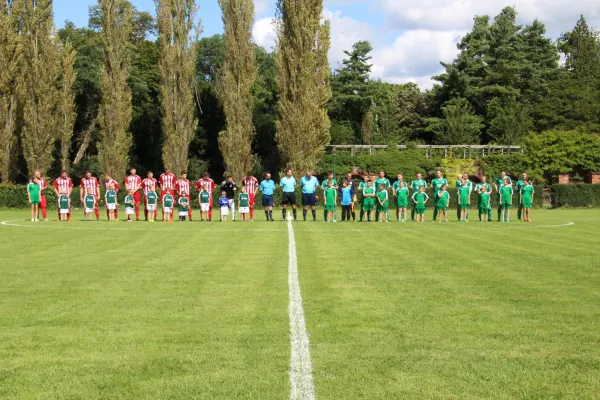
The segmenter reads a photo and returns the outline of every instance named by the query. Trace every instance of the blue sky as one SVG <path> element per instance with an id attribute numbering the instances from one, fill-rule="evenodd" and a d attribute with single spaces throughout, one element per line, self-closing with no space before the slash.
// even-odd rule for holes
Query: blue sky
<path id="1" fill-rule="evenodd" d="M 470 30 L 474 16 L 486 14 L 493 17 L 505 6 L 517 6 L 518 23 L 527 24 L 537 18 L 546 24 L 549 37 L 554 38 L 573 27 L 580 14 L 584 14 L 592 27 L 600 27 L 600 8 L 596 0 L 372 0 L 325 0 L 324 5 L 324 17 L 330 20 L 332 28 L 331 37 L 330 63 L 333 68 L 337 67 L 343 58 L 343 50 L 349 49 L 357 40 L 370 40 L 374 46 L 372 77 L 395 83 L 415 82 L 423 88 L 432 87 L 431 75 L 441 72 L 440 61 L 449 62 L 457 55 L 456 44 L 464 34 Z M 255 42 L 271 49 L 275 38 L 272 21 L 275 11 L 275 0 L 255 0 L 256 20 L 253 31 Z M 60 28 L 67 19 L 79 26 L 87 26 L 89 6 L 96 4 L 96 0 L 54 0 L 56 26 Z M 196 0 L 200 7 L 199 16 L 203 20 L 204 37 L 222 32 L 222 24 L 217 0 Z M 130 0 L 138 9 L 154 12 L 154 0 Z"/>

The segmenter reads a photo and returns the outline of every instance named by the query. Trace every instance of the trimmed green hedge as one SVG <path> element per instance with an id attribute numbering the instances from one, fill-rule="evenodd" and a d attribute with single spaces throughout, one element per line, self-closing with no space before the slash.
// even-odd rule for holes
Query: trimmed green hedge
<path id="1" fill-rule="evenodd" d="M 584 184 L 557 184 L 552 186 L 552 207 L 600 207 L 600 185 Z"/>
<path id="2" fill-rule="evenodd" d="M 29 206 L 25 185 L 0 184 L 0 207 L 5 208 L 26 208 Z M 534 207 L 542 207 L 544 198 L 543 193 L 544 186 L 538 185 L 535 189 Z M 580 192 L 594 192 L 594 189 L 596 194 L 594 205 L 600 204 L 600 185 L 554 185 L 558 186 L 596 186 L 596 188 L 584 189 L 579 189 Z M 56 196 L 51 186 L 46 190 L 47 200 L 48 209 L 56 209 Z M 74 187 L 71 197 L 73 207 L 76 208 L 82 207 L 79 201 L 79 187 Z M 448 188 L 451 198 L 451 209 L 456 207 L 457 192 L 455 188 Z M 282 194 L 281 190 L 277 190 L 274 195 L 275 207 L 281 207 Z M 262 194 L 259 190 L 256 199 L 257 208 L 262 208 Z M 297 204 L 301 206 L 302 193 L 300 187 L 296 191 Z M 471 202 L 473 208 L 477 207 L 477 194 L 473 192 Z M 119 193 L 119 201 L 122 205 L 125 193 L 122 189 Z M 198 194 L 194 187 L 191 191 L 192 199 L 197 199 Z M 219 194 L 218 190 L 214 192 L 214 199 L 216 205 Z M 496 196 L 492 195 L 492 206 L 496 207 Z M 518 195 L 516 193 L 512 203 L 516 205 L 518 201 Z M 428 201 L 428 207 L 433 207 L 433 200 Z M 586 200 L 582 203 L 589 204 L 588 200 L 591 196 L 587 195 Z M 432 191 L 430 187 L 427 192 L 432 198 Z M 322 192 L 318 191 L 316 196 L 321 196 Z M 572 199 L 567 205 L 574 206 L 579 205 L 572 205 Z M 193 201 L 195 207 L 198 201 Z M 564 204 L 559 204 L 558 206 L 564 206 Z M 392 208 L 396 207 L 391 203 Z M 588 207 L 591 205 L 582 205 Z"/>

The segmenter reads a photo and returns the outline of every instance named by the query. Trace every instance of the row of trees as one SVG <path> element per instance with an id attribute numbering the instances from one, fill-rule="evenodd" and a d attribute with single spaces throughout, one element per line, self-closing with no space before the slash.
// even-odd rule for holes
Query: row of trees
<path id="1" fill-rule="evenodd" d="M 329 23 L 321 23 L 322 2 L 279 0 L 278 7 L 280 18 L 277 55 L 258 54 L 250 36 L 254 18 L 253 0 L 220 0 L 225 31 L 220 37 L 222 58 L 216 71 L 213 63 L 199 65 L 197 56 L 201 26 L 195 24 L 197 9 L 195 0 L 157 0 L 156 22 L 149 13 L 137 11 L 128 0 L 98 0 L 98 5 L 90 9 L 90 28 L 79 29 L 69 22 L 57 35 L 53 26 L 52 0 L 0 0 L 0 52 L 4 66 L 0 76 L 0 180 L 11 179 L 13 164 L 19 169 L 19 156 L 23 158 L 29 173 L 38 169 L 44 176 L 52 168 L 55 152 L 60 154 L 60 168 L 70 169 L 72 155 L 75 166 L 87 159 L 98 164 L 93 168 L 120 180 L 128 167 L 144 156 L 134 144 L 153 148 L 149 156 L 156 156 L 156 146 L 162 147 L 162 165 L 175 171 L 204 167 L 197 157 L 190 163 L 189 154 L 198 152 L 193 143 L 198 136 L 198 114 L 202 115 L 202 96 L 214 96 L 218 101 L 210 104 L 223 121 L 218 128 L 218 149 L 227 172 L 239 179 L 258 164 L 252 147 L 255 139 L 254 108 L 259 55 L 276 67 L 273 79 L 277 82 L 276 125 L 279 153 L 283 162 L 297 169 L 315 168 L 329 141 L 329 121 L 325 108 L 330 96 L 328 63 L 329 39 Z M 203 90 L 201 83 L 209 81 L 209 90 Z M 75 141 L 71 140 L 76 129 L 81 132 Z M 151 34 L 157 34 L 157 41 L 147 40 Z M 210 70 L 207 75 L 199 75 L 203 68 Z M 134 141 L 132 130 L 138 130 Z"/>
<path id="2" fill-rule="evenodd" d="M 473 29 L 458 43 L 459 56 L 445 67 L 432 90 L 422 92 L 416 84 L 392 84 L 370 79 L 372 45 L 365 41 L 356 42 L 339 68 L 332 72 L 328 66 L 329 24 L 321 21 L 322 2 L 278 0 L 278 39 L 274 53 L 254 44 L 250 36 L 255 11 L 252 0 L 220 0 L 225 34 L 200 39 L 201 26 L 195 23 L 197 11 L 195 0 L 157 0 L 156 18 L 133 7 L 127 0 L 101 0 L 90 11 L 89 27 L 77 27 L 70 23 L 55 33 L 50 0 L 0 0 L 0 178 L 8 181 L 35 169 L 57 173 L 60 168 L 72 168 L 77 175 L 87 168 L 99 174 L 107 171 L 119 178 L 130 164 L 141 170 L 186 169 L 194 179 L 207 168 L 216 176 L 227 173 L 239 178 L 251 169 L 257 174 L 265 170 L 280 171 L 285 165 L 301 170 L 321 165 L 326 144 L 394 144 L 411 142 L 453 144 L 488 143 L 519 144 L 537 133 L 555 129 L 600 132 L 600 39 L 583 17 L 555 42 L 545 37 L 545 28 L 538 20 L 527 26 L 516 25 L 516 10 L 508 7 L 492 20 L 487 16 L 475 17 Z"/>

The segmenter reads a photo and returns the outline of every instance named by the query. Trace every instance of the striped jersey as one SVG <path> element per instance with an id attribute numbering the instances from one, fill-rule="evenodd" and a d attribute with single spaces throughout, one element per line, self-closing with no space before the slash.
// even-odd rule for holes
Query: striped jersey
<path id="1" fill-rule="evenodd" d="M 40 191 L 41 189 L 40 195 L 43 196 L 46 194 L 44 193 L 46 192 L 42 191 L 48 187 L 47 181 L 43 178 L 38 178 L 38 184 L 40 187 Z"/>
<path id="2" fill-rule="evenodd" d="M 186 179 L 180 179 L 175 183 L 175 187 L 178 194 L 179 196 L 183 193 L 190 194 L 191 184 L 190 186 L 190 181 Z"/>
<path id="3" fill-rule="evenodd" d="M 119 191 L 120 187 L 118 183 L 118 182 L 113 179 L 111 179 L 106 181 L 105 182 L 105 188 L 108 192 L 110 184 L 114 185 L 114 189 L 117 193 Z"/>
<path id="4" fill-rule="evenodd" d="M 153 178 L 146 178 L 142 181 L 141 185 L 144 195 L 147 196 L 148 192 L 149 192 L 151 187 L 155 188 L 156 190 L 157 184 L 157 180 Z"/>
<path id="5" fill-rule="evenodd" d="M 206 190 L 211 196 L 216 186 L 215 182 L 212 179 L 208 178 L 204 178 L 202 179 L 201 179 L 197 182 L 196 187 L 198 191 L 202 191 L 202 185 L 206 185 Z"/>
<path id="6" fill-rule="evenodd" d="M 248 176 L 242 179 L 242 185 L 245 186 L 248 194 L 254 194 L 258 188 L 259 182 L 258 184 L 258 180 L 254 177 L 252 176 Z"/>
<path id="7" fill-rule="evenodd" d="M 168 191 L 173 190 L 176 182 L 176 178 L 174 174 L 170 173 L 171 174 L 162 173 L 159 179 L 161 189 L 165 191 L 170 190 Z"/>
<path id="8" fill-rule="evenodd" d="M 69 193 L 69 191 L 73 186 L 72 180 L 68 177 L 66 178 L 58 177 L 54 182 L 54 189 L 56 189 L 60 194 L 60 192 L 64 192 Z"/>
<path id="9" fill-rule="evenodd" d="M 98 178 L 92 177 L 90 178 L 85 178 L 81 179 L 80 186 L 83 191 L 84 196 L 85 195 L 89 195 L 87 194 L 97 197 L 99 194 L 99 183 L 97 179 Z"/>
<path id="10" fill-rule="evenodd" d="M 138 175 L 130 175 L 125 178 L 125 186 L 128 191 L 136 192 L 141 184 L 142 180 L 141 179 Z"/>

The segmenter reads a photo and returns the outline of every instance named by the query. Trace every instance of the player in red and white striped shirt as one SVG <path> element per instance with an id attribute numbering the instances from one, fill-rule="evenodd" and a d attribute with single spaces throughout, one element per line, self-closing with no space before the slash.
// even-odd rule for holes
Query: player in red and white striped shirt
<path id="1" fill-rule="evenodd" d="M 215 182 L 211 179 L 208 172 L 203 172 L 203 178 L 198 181 L 196 185 L 196 189 L 200 192 L 202 191 L 202 187 L 205 186 L 207 191 L 210 193 L 210 200 L 209 211 L 208 215 L 209 221 L 213 221 L 212 220 L 213 196 L 212 196 L 214 189 L 215 191 L 216 186 Z"/>
<path id="2" fill-rule="evenodd" d="M 148 171 L 147 176 L 144 180 L 143 179 L 141 185 L 144 195 L 144 208 L 145 220 L 148 221 L 147 199 L 146 197 L 151 188 L 157 189 L 158 183 L 156 179 L 154 179 L 152 171 Z M 155 209 L 153 219 L 156 220 L 157 216 L 157 212 Z"/>
<path id="3" fill-rule="evenodd" d="M 34 175 L 38 180 L 38 184 L 40 187 L 40 201 L 39 210 L 41 210 L 42 216 L 45 222 L 47 220 L 47 207 L 46 194 L 46 190 L 48 186 L 47 181 L 41 177 L 41 174 L 39 170 L 34 171 Z M 39 220 L 39 215 L 37 217 Z"/>
<path id="4" fill-rule="evenodd" d="M 242 181 L 242 185 L 246 187 L 246 191 L 249 195 L 250 217 L 251 222 L 253 222 L 254 215 L 255 197 L 258 191 L 259 185 L 258 180 L 253 176 L 251 172 L 249 172 L 246 177 Z"/>
<path id="5" fill-rule="evenodd" d="M 183 171 L 179 180 L 175 183 L 175 187 L 176 193 L 178 198 L 182 197 L 186 197 L 188 200 L 188 211 L 189 221 L 192 222 L 192 208 L 191 199 L 190 195 L 191 185 L 189 180 L 187 180 L 187 175 L 186 171 Z"/>
<path id="6" fill-rule="evenodd" d="M 66 170 L 61 170 L 61 176 L 54 181 L 53 185 L 54 191 L 58 198 L 61 193 L 65 194 L 70 198 L 73 186 L 72 180 L 68 176 Z M 72 220 L 71 219 L 71 214 L 69 209 L 67 216 L 68 221 Z M 58 216 L 60 221 L 60 210 L 58 210 Z"/>
<path id="7" fill-rule="evenodd" d="M 120 189 L 120 187 L 117 181 L 113 179 L 112 178 L 109 174 L 105 174 L 105 191 L 109 190 L 110 184 L 114 185 L 114 190 L 118 193 Z M 114 218 L 118 220 L 118 208 L 112 211 L 114 211 Z M 107 216 L 110 221 L 110 212 L 107 208 Z"/>
<path id="8" fill-rule="evenodd" d="M 164 195 L 168 193 L 174 196 L 174 186 L 176 182 L 176 177 L 169 168 L 166 168 L 165 173 L 161 174 L 159 178 L 159 183 L 161 190 L 160 199 L 164 198 Z M 162 212 L 162 219 L 164 222 L 164 212 L 160 211 Z"/>
<path id="9" fill-rule="evenodd" d="M 89 194 L 94 196 L 95 200 L 94 210 L 97 221 L 99 220 L 99 207 L 98 202 L 100 194 L 100 189 L 99 182 L 97 178 L 93 177 L 90 171 L 86 171 L 86 178 L 81 179 L 80 186 L 80 200 L 83 205 L 85 196 Z M 85 209 L 85 205 L 83 208 Z"/>
<path id="10" fill-rule="evenodd" d="M 125 186 L 128 192 L 133 192 L 134 204 L 136 217 L 136 221 L 139 221 L 139 206 L 141 199 L 140 191 L 142 182 L 142 179 L 138 176 L 135 167 L 130 170 L 130 175 L 125 178 Z"/>

